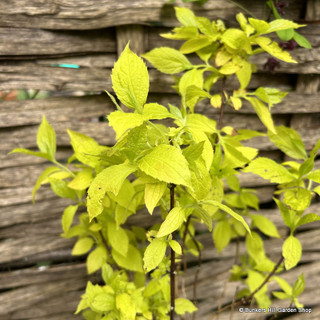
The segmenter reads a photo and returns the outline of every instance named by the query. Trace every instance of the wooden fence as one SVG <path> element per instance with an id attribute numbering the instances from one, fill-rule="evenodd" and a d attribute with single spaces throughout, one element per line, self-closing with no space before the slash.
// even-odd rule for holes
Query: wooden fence
<path id="1" fill-rule="evenodd" d="M 133 52 L 142 53 L 159 46 L 179 46 L 175 42 L 161 38 L 158 34 L 176 25 L 173 6 L 162 0 L 77 0 L 1 0 L 0 5 L 0 92 L 12 89 L 50 91 L 50 98 L 8 101 L 0 101 L 0 316 L 0 320 L 61 320 L 80 319 L 73 314 L 88 279 L 83 257 L 71 257 L 71 250 L 74 240 L 61 238 L 60 216 L 68 201 L 55 197 L 49 188 L 42 187 L 37 195 L 35 206 L 31 201 L 31 190 L 39 174 L 49 164 L 42 160 L 25 155 L 7 155 L 15 147 L 35 148 L 37 127 L 44 113 L 57 132 L 58 159 L 64 161 L 72 154 L 66 130 L 68 128 L 93 137 L 102 144 L 114 144 L 114 133 L 101 118 L 113 110 L 114 106 L 104 92 L 105 88 L 112 92 L 110 73 L 114 62 L 129 39 Z M 309 25 L 300 32 L 313 44 L 313 50 L 297 49 L 292 53 L 300 64 L 290 66 L 284 63 L 273 73 L 267 73 L 262 69 L 267 57 L 261 56 L 255 61 L 260 71 L 252 77 L 251 89 L 261 85 L 274 86 L 290 92 L 284 102 L 272 109 L 275 123 L 289 125 L 301 133 L 306 146 L 310 150 L 320 135 L 320 103 L 318 99 L 320 72 L 320 0 L 291 0 L 288 5 L 286 17 Z M 198 238 L 204 245 L 202 256 L 204 260 L 198 278 L 198 307 L 197 320 L 209 320 L 217 306 L 232 301 L 237 283 L 227 283 L 229 269 L 233 263 L 236 244 L 232 243 L 219 255 L 212 247 L 212 236 L 208 233 L 199 233 Z M 300 273 L 304 271 L 307 287 L 300 301 L 313 309 L 312 315 L 296 314 L 289 319 L 320 319 L 320 242 L 319 223 L 313 223 L 302 229 L 297 235 L 303 245 L 303 256 L 299 266 L 286 274 L 285 278 L 292 282 Z M 263 180 L 246 173 L 241 179 L 242 186 L 257 187 L 260 200 L 266 206 L 261 212 L 275 222 L 283 236 L 287 233 L 277 209 L 270 205 L 274 189 Z M 151 81 L 149 102 L 155 101 L 165 104 L 169 101 L 178 103 L 179 98 L 170 87 L 173 83 L 172 78 L 149 67 Z M 221 18 L 231 25 L 239 8 L 227 0 L 209 0 L 204 6 L 190 5 L 198 14 L 213 19 Z M 237 114 L 230 109 L 226 110 L 225 123 L 240 128 L 265 130 L 249 106 L 245 105 Z M 285 156 L 264 138 L 256 138 L 249 145 L 259 148 L 263 155 L 280 161 Z M 264 9 L 262 1 L 250 0 L 237 0 L 258 17 L 263 17 Z M 275 261 L 280 256 L 282 239 L 266 240 L 266 250 Z M 196 267 L 191 267 L 185 276 L 187 296 L 192 297 L 192 285 Z M 154 218 L 148 215 L 138 214 L 128 222 L 149 226 Z M 233 319 L 262 319 L 266 315 L 242 315 L 235 309 Z M 200 104 L 202 112 L 217 120 L 216 110 Z M 320 213 L 319 205 L 315 201 L 309 212 Z M 282 301 L 275 301 L 275 307 L 288 306 Z M 229 319 L 229 313 L 221 313 L 219 319 Z M 239 252 L 244 252 L 244 244 L 240 243 Z M 100 275 L 91 276 L 95 281 Z"/>

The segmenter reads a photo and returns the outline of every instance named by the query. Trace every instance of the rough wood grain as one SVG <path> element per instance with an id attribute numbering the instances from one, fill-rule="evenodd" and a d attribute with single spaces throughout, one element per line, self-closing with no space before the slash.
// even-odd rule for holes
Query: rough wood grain
<path id="1" fill-rule="evenodd" d="M 115 33 L 113 28 L 87 31 L 65 31 L 59 30 L 53 31 L 37 29 L 13 28 L 0 28 L 0 44 L 1 56 L 19 56 L 21 60 L 21 56 L 62 55 L 92 53 L 96 52 L 103 53 L 114 53 L 116 50 Z"/>
<path id="2" fill-rule="evenodd" d="M 55 29 L 97 29 L 111 26 L 115 26 L 129 24 L 160 23 L 164 25 L 171 26 L 175 25 L 176 21 L 172 4 L 167 4 L 167 1 L 161 0 L 151 0 L 145 1 L 141 0 L 116 2 L 111 0 L 95 0 L 85 1 L 83 0 L 75 2 L 68 0 L 54 0 L 48 3 L 43 0 L 22 1 L 16 0 L 13 1 L 5 0 L 0 3 L 0 26 Z M 233 20 L 236 13 L 242 11 L 232 3 L 221 0 L 215 0 L 217 1 L 208 2 L 202 7 L 183 3 L 179 1 L 173 5 L 192 7 L 198 15 L 203 16 L 204 15 L 212 19 L 220 19 Z M 301 1 L 296 0 L 290 2 L 290 9 L 287 13 L 287 19 L 295 19 L 299 18 L 303 8 Z M 250 8 L 251 12 L 260 17 L 264 16 L 264 6 L 259 2 L 252 0 L 248 0 L 240 3 Z"/>
<path id="3" fill-rule="evenodd" d="M 7 206 L 0 206 L 0 228 L 16 225 L 24 224 L 26 223 L 31 224 L 37 222 L 45 221 L 54 218 L 60 218 L 63 211 L 66 207 L 72 203 L 72 200 L 64 199 L 55 197 L 44 201 L 36 201 L 35 204 L 30 203 L 26 203 L 17 205 L 12 205 L 8 208 Z"/>
<path id="4" fill-rule="evenodd" d="M 117 54 L 119 56 L 124 49 L 128 42 L 130 41 L 130 49 L 134 52 L 139 55 L 143 54 L 145 51 L 145 45 L 146 39 L 145 41 L 144 35 L 145 31 L 143 26 L 139 25 L 127 25 L 123 26 L 118 26 L 116 29 Z"/>
<path id="5" fill-rule="evenodd" d="M 4 272 L 0 273 L 0 287 L 3 289 L 12 288 L 16 288 L 24 286 L 48 282 L 62 281 L 74 278 L 78 279 L 87 278 L 86 264 L 81 263 L 79 264 L 72 264 L 62 265 L 43 267 L 35 267 L 26 269 L 16 270 L 9 272 Z"/>
<path id="6" fill-rule="evenodd" d="M 33 304 L 38 304 L 52 297 L 57 296 L 61 294 L 61 292 L 68 292 L 73 291 L 84 288 L 86 284 L 86 279 L 70 279 L 62 281 L 38 284 L 5 292 L 1 294 L 0 316 L 2 316 L 1 320 L 10 319 L 10 314 L 11 312 L 23 309 Z"/>
<path id="7" fill-rule="evenodd" d="M 30 100 L 4 101 L 0 102 L 0 128 L 7 127 L 11 127 L 31 125 L 39 125 L 44 114 L 49 122 L 49 123 L 62 122 L 74 120 L 75 121 L 88 121 L 95 116 L 96 118 L 110 113 L 116 109 L 110 99 L 106 95 L 98 95 L 78 97 L 64 97 L 50 98 L 43 100 Z"/>
<path id="8" fill-rule="evenodd" d="M 33 60 L 29 61 L 12 61 L 4 63 L 0 61 L 0 90 L 29 89 L 34 89 L 52 91 L 86 91 L 99 92 L 107 90 L 112 92 L 111 79 L 111 69 L 106 67 L 112 64 L 112 56 L 107 55 L 106 58 L 100 57 L 92 67 L 81 67 L 77 69 L 61 67 L 52 67 L 55 64 L 54 59 L 46 60 L 46 64 L 42 61 Z M 295 78 L 289 75 L 283 74 L 269 74 L 261 73 L 259 74 L 254 74 L 248 88 L 253 89 L 262 86 L 276 87 L 282 90 L 292 90 L 295 83 Z M 164 92 L 172 93 L 175 91 L 170 87 L 175 83 L 170 75 L 161 74 L 159 71 L 149 68 L 150 86 L 150 92 L 159 93 Z M 239 88 L 239 84 L 236 79 L 232 79 L 228 84 L 229 89 L 235 89 Z M 95 56 L 86 59 L 84 63 L 88 63 L 87 60 L 94 61 Z M 77 57 L 77 62 L 82 62 Z M 102 62 L 102 68 L 98 65 Z"/>

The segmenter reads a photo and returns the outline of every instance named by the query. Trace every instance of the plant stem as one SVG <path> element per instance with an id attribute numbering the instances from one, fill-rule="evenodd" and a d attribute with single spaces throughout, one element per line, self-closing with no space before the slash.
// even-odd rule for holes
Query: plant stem
<path id="1" fill-rule="evenodd" d="M 225 76 L 222 80 L 222 90 L 221 88 L 222 96 L 222 104 L 221 104 L 219 120 L 218 125 L 218 129 L 221 130 L 222 128 L 223 118 L 224 114 L 224 110 L 226 102 L 225 92 L 226 82 L 226 78 Z"/>
<path id="2" fill-rule="evenodd" d="M 231 304 L 227 305 L 216 312 L 213 316 L 213 318 L 218 314 L 223 311 L 227 310 L 233 307 L 236 307 L 242 305 L 247 305 L 252 302 L 252 300 L 255 294 L 260 291 L 273 275 L 274 275 L 278 268 L 284 260 L 284 258 L 282 255 L 278 262 L 273 269 L 266 278 L 261 284 L 258 288 L 257 288 L 248 296 L 238 300 Z"/>
<path id="3" fill-rule="evenodd" d="M 73 177 L 75 177 L 75 175 L 70 169 L 58 162 L 59 161 L 54 160 L 54 161 L 51 162 L 55 164 L 58 166 L 62 169 L 69 173 L 71 173 L 69 174 Z"/>
<path id="4" fill-rule="evenodd" d="M 175 260 L 175 252 L 171 247 L 171 256 L 170 275 L 170 286 L 171 292 L 170 315 L 170 320 L 174 320 L 175 306 L 175 275 L 176 271 Z M 174 207 L 174 190 L 176 186 L 175 184 L 171 184 L 170 187 L 170 212 Z M 175 232 L 172 232 L 172 239 L 175 240 Z"/>

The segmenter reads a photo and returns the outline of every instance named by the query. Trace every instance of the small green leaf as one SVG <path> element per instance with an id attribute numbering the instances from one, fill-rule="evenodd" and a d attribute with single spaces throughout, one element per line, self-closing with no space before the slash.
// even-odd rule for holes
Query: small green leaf
<path id="1" fill-rule="evenodd" d="M 262 232 L 268 236 L 278 238 L 280 238 L 280 236 L 276 227 L 273 222 L 264 216 L 260 215 L 255 215 L 251 214 L 252 221 L 253 221 L 255 226 Z"/>
<path id="2" fill-rule="evenodd" d="M 298 44 L 298 45 L 307 49 L 312 49 L 312 47 L 309 41 L 303 36 L 296 32 L 294 32 L 294 34 L 293 38 Z"/>
<path id="3" fill-rule="evenodd" d="M 288 41 L 292 39 L 294 35 L 294 30 L 292 29 L 289 29 L 285 30 L 277 31 L 277 34 L 279 38 L 283 41 Z"/>
<path id="4" fill-rule="evenodd" d="M 51 188 L 56 195 L 62 198 L 66 198 L 75 199 L 76 195 L 74 190 L 71 189 L 67 186 L 68 182 L 69 181 L 66 181 L 54 178 L 49 176 L 48 180 L 49 180 Z"/>
<path id="5" fill-rule="evenodd" d="M 115 111 L 111 113 L 110 113 L 108 117 L 109 125 L 113 128 L 116 133 L 116 139 L 118 139 L 129 129 L 130 129 L 141 126 L 145 120 L 143 116 L 141 114 L 135 113 L 126 113 L 119 111 Z"/>
<path id="6" fill-rule="evenodd" d="M 77 173 L 76 177 L 70 182 L 68 183 L 68 187 L 75 190 L 84 190 L 88 188 L 93 178 L 92 175 L 92 169 L 90 168 L 86 168 L 81 171 Z"/>
<path id="7" fill-rule="evenodd" d="M 117 309 L 121 311 L 121 313 L 125 318 L 127 320 L 135 320 L 136 318 L 136 305 L 131 296 L 126 293 L 122 293 L 116 296 L 116 305 Z"/>
<path id="8" fill-rule="evenodd" d="M 221 94 L 216 94 L 212 96 L 210 100 L 210 104 L 215 108 L 221 108 L 222 102 L 222 98 Z"/>
<path id="9" fill-rule="evenodd" d="M 71 130 L 67 130 L 68 133 L 71 139 L 71 144 L 75 153 L 76 158 L 82 163 L 87 165 L 93 168 L 99 167 L 101 164 L 100 154 L 108 147 L 101 146 L 92 138 L 80 133 Z"/>
<path id="10" fill-rule="evenodd" d="M 302 273 L 296 281 L 293 286 L 292 290 L 292 294 L 295 298 L 299 296 L 304 291 L 305 287 L 305 281 L 303 273 Z"/>
<path id="11" fill-rule="evenodd" d="M 75 244 L 72 251 L 72 255 L 82 255 L 88 252 L 92 247 L 94 243 L 93 239 L 88 237 L 83 237 L 85 238 L 80 238 Z"/>
<path id="12" fill-rule="evenodd" d="M 283 202 L 290 208 L 294 210 L 301 211 L 302 211 L 309 207 L 312 198 L 312 194 L 309 190 L 305 189 L 297 188 L 299 189 L 293 189 L 287 190 L 284 194 Z"/>
<path id="13" fill-rule="evenodd" d="M 268 133 L 270 140 L 282 151 L 289 156 L 295 159 L 306 159 L 307 155 L 304 146 L 303 142 L 298 132 L 291 128 L 283 126 L 278 126 L 280 127 L 276 127 L 276 134 L 270 131 Z"/>
<path id="14" fill-rule="evenodd" d="M 33 204 L 35 201 L 35 196 L 37 191 L 41 186 L 44 181 L 54 172 L 56 172 L 60 170 L 58 167 L 48 167 L 43 171 L 37 180 L 35 185 L 32 191 L 32 198 Z"/>
<path id="15" fill-rule="evenodd" d="M 107 258 L 107 254 L 106 249 L 102 246 L 98 246 L 91 252 L 89 254 L 87 258 L 87 268 L 88 274 L 94 273 L 95 272 L 101 268 L 106 262 Z"/>
<path id="16" fill-rule="evenodd" d="M 297 265 L 301 258 L 302 252 L 302 248 L 299 240 L 295 237 L 291 235 L 285 240 L 285 241 L 282 248 L 282 253 L 285 260 L 284 261 L 286 269 L 288 270 L 292 268 Z"/>
<path id="17" fill-rule="evenodd" d="M 260 47 L 271 55 L 280 60 L 291 63 L 298 63 L 291 56 L 287 51 L 283 51 L 276 42 L 272 41 L 270 38 L 264 37 L 257 37 L 259 38 L 255 38 L 255 41 Z"/>
<path id="18" fill-rule="evenodd" d="M 251 293 L 255 291 L 263 282 L 265 280 L 265 276 L 255 271 L 251 270 L 249 270 L 248 275 L 248 277 L 246 281 L 249 287 Z M 268 289 L 268 285 L 266 284 L 255 294 L 255 298 L 260 308 L 266 308 L 270 306 L 271 302 L 267 294 Z"/>
<path id="19" fill-rule="evenodd" d="M 204 36 L 200 36 L 197 38 L 187 40 L 181 47 L 180 50 L 181 53 L 185 54 L 189 54 L 197 51 L 205 47 L 210 45 L 212 42 L 210 39 Z"/>
<path id="20" fill-rule="evenodd" d="M 98 312 L 108 312 L 115 309 L 115 298 L 113 294 L 107 293 L 100 293 L 94 297 L 92 302 L 90 305 L 90 307 Z"/>
<path id="21" fill-rule="evenodd" d="M 112 250 L 112 256 L 116 262 L 119 266 L 131 271 L 139 272 L 143 272 L 142 265 L 142 259 L 140 251 L 132 245 L 130 243 L 129 246 L 128 251 L 126 257 L 119 253 L 113 249 Z"/>
<path id="22" fill-rule="evenodd" d="M 283 292 L 275 291 L 273 291 L 272 294 L 278 299 L 282 300 L 291 299 L 291 296 Z"/>
<path id="23" fill-rule="evenodd" d="M 192 313 L 198 310 L 197 308 L 190 300 L 182 298 L 178 298 L 176 299 L 175 300 L 175 312 L 179 315 L 183 315 L 186 313 Z"/>
<path id="24" fill-rule="evenodd" d="M 155 68 L 164 73 L 169 74 L 173 74 L 181 72 L 192 68 L 193 67 L 190 61 L 179 51 L 175 49 L 167 47 L 161 47 L 152 50 L 142 56 L 149 61 Z"/>
<path id="25" fill-rule="evenodd" d="M 252 67 L 251 63 L 244 61 L 243 60 L 241 69 L 239 69 L 236 73 L 236 75 L 240 83 L 241 87 L 241 89 L 245 89 L 248 85 L 251 79 L 252 71 Z"/>
<path id="26" fill-rule="evenodd" d="M 274 133 L 276 133 L 276 132 L 272 118 L 270 112 L 266 106 L 259 100 L 255 98 L 246 97 L 244 98 L 250 102 L 262 123 L 264 124 L 267 129 Z"/>
<path id="27" fill-rule="evenodd" d="M 179 243 L 180 242 L 178 242 L 174 240 L 169 240 L 169 244 L 173 251 L 179 255 L 183 254 L 182 253 L 182 249 Z"/>
<path id="28" fill-rule="evenodd" d="M 251 231 L 249 227 L 245 221 L 242 216 L 235 212 L 230 208 L 217 201 L 213 200 L 205 200 L 201 203 L 208 204 L 214 206 L 215 206 L 229 214 L 237 220 L 242 223 L 244 227 L 245 227 L 249 234 L 251 234 Z"/>
<path id="29" fill-rule="evenodd" d="M 159 230 L 157 234 L 157 238 L 159 238 L 170 234 L 179 228 L 183 222 L 185 218 L 185 212 L 183 208 L 181 207 L 174 207 L 169 213 L 164 221 L 161 225 Z"/>
<path id="30" fill-rule="evenodd" d="M 32 151 L 27 149 L 21 148 L 16 148 L 9 153 L 10 154 L 17 153 L 21 153 L 30 155 L 35 156 L 49 160 L 51 160 L 51 156 L 45 153 L 36 151 Z"/>
<path id="31" fill-rule="evenodd" d="M 77 205 L 69 205 L 64 211 L 62 217 L 62 227 L 65 234 L 68 232 L 72 224 L 74 216 L 79 206 Z"/>
<path id="32" fill-rule="evenodd" d="M 130 50 L 128 43 L 124 50 L 121 54 L 118 60 L 115 64 L 111 76 L 112 80 L 113 88 L 119 100 L 126 106 L 132 109 L 136 109 L 138 112 L 142 110 L 142 106 L 145 104 L 147 97 L 149 89 L 149 77 L 148 73 L 147 68 L 143 60 Z"/>
<path id="33" fill-rule="evenodd" d="M 263 20 L 252 18 L 248 18 L 248 20 L 250 24 L 257 32 L 257 34 L 264 34 L 270 27 L 269 23 Z"/>
<path id="34" fill-rule="evenodd" d="M 219 253 L 228 245 L 231 239 L 231 229 L 230 225 L 227 220 L 222 220 L 215 225 L 213 232 L 213 239 L 218 252 Z"/>
<path id="35" fill-rule="evenodd" d="M 90 220 L 102 213 L 103 207 L 102 201 L 106 192 L 109 191 L 116 195 L 118 194 L 121 187 L 124 181 L 128 175 L 136 171 L 136 167 L 132 165 L 127 163 L 112 166 L 105 169 L 98 174 L 92 182 L 88 190 L 87 205 Z"/>
<path id="36" fill-rule="evenodd" d="M 320 183 L 320 169 L 316 170 L 312 172 L 307 175 L 307 178 L 315 182 Z"/>
<path id="37" fill-rule="evenodd" d="M 183 25 L 188 27 L 192 26 L 197 27 L 197 25 L 193 11 L 187 8 L 177 7 L 175 7 L 175 10 L 176 16 L 179 22 Z"/>
<path id="38" fill-rule="evenodd" d="M 266 256 L 265 253 L 263 242 L 263 241 L 259 235 L 255 232 L 253 231 L 251 235 L 251 238 L 248 234 L 246 237 L 246 247 L 249 254 L 252 259 L 257 263 L 258 263 L 264 260 Z"/>
<path id="39" fill-rule="evenodd" d="M 144 197 L 146 206 L 150 214 L 152 214 L 154 209 L 163 195 L 166 189 L 167 185 L 165 182 L 159 182 L 157 183 L 147 183 L 145 186 L 145 190 Z"/>
<path id="40" fill-rule="evenodd" d="M 320 216 L 317 216 L 319 215 L 312 213 L 308 213 L 310 214 L 307 214 L 302 217 L 301 218 L 296 225 L 295 228 L 298 228 L 299 226 L 314 222 L 315 221 L 320 221 Z"/>
<path id="41" fill-rule="evenodd" d="M 237 50 L 235 49 L 239 49 L 245 47 L 248 41 L 248 39 L 246 35 L 242 30 L 232 28 L 228 28 L 223 34 L 221 38 L 221 42 L 227 45 L 231 48 Z"/>
<path id="42" fill-rule="evenodd" d="M 279 277 L 278 276 L 274 276 L 273 278 L 280 286 L 284 292 L 290 296 L 292 296 L 292 287 L 290 285 L 286 280 Z"/>
<path id="43" fill-rule="evenodd" d="M 246 168 L 241 171 L 245 172 L 249 172 L 257 174 L 263 178 L 271 182 L 278 183 L 285 183 L 293 181 L 295 179 L 293 175 L 283 166 L 268 158 L 258 157 L 251 162 Z"/>
<path id="44" fill-rule="evenodd" d="M 263 87 L 259 87 L 258 89 L 254 91 L 254 94 L 260 99 L 264 102 L 268 104 L 269 107 L 271 107 L 275 104 L 277 104 L 279 103 L 286 97 L 287 93 L 279 90 L 275 88 Z"/>
<path id="45" fill-rule="evenodd" d="M 157 103 L 148 103 L 144 105 L 143 114 L 146 120 L 155 119 L 159 120 L 167 118 L 172 118 L 172 114 L 169 112 L 167 108 Z"/>
<path id="46" fill-rule="evenodd" d="M 116 224 L 112 222 L 108 222 L 107 227 L 107 229 L 108 239 L 112 248 L 125 257 L 126 257 L 129 247 L 129 239 L 125 230 L 120 227 L 117 228 Z"/>
<path id="47" fill-rule="evenodd" d="M 43 118 L 38 130 L 37 137 L 37 144 L 41 152 L 45 153 L 45 154 L 49 155 L 51 161 L 55 159 L 56 147 L 56 137 L 54 129 L 52 127 L 47 121 L 45 116 L 43 116 Z"/>
<path id="48" fill-rule="evenodd" d="M 292 21 L 284 19 L 276 19 L 270 22 L 269 23 L 269 29 L 264 33 L 269 33 L 278 31 L 291 29 L 295 29 L 306 26 L 297 24 Z M 287 41 L 291 39 L 291 38 L 287 40 L 283 39 L 281 40 Z"/>
<path id="49" fill-rule="evenodd" d="M 186 72 L 181 78 L 179 82 L 179 91 L 181 95 L 185 95 L 186 93 L 187 88 L 190 86 L 196 86 L 202 89 L 203 77 L 203 70 L 193 69 L 191 70 Z"/>
<path id="50" fill-rule="evenodd" d="M 190 184 L 191 176 L 187 161 L 179 150 L 173 146 L 170 145 L 160 144 L 138 162 L 138 168 L 148 175 L 156 179 L 169 183 L 173 183 L 179 185 L 183 185 L 187 186 L 192 187 Z"/>
<path id="51" fill-rule="evenodd" d="M 149 244 L 145 251 L 143 261 L 144 259 L 144 269 L 148 272 L 156 268 L 162 261 L 165 255 L 167 244 L 163 239 L 156 238 Z"/>

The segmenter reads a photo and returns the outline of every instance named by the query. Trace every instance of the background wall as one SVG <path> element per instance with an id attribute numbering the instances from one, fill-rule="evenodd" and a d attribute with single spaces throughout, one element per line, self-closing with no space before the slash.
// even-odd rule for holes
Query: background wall
<path id="1" fill-rule="evenodd" d="M 0 316 L 0 320 L 67 320 L 80 318 L 73 314 L 87 281 L 85 257 L 71 257 L 71 250 L 74 240 L 60 238 L 61 228 L 60 221 L 61 213 L 69 201 L 55 197 L 49 188 L 43 187 L 38 193 L 35 206 L 31 201 L 31 191 L 38 176 L 48 164 L 41 159 L 19 154 L 7 155 L 15 147 L 35 148 L 37 128 L 44 113 L 57 132 L 58 159 L 64 161 L 72 154 L 66 130 L 67 128 L 92 136 L 100 143 L 108 145 L 114 143 L 114 134 L 102 118 L 115 108 L 103 90 L 112 91 L 110 74 L 114 62 L 129 39 L 131 49 L 139 54 L 161 45 L 179 46 L 178 42 L 160 38 L 158 33 L 168 31 L 176 24 L 173 7 L 162 0 L 74 0 L 1 0 L 0 5 L 0 89 L 3 98 L 8 92 L 7 100 L 0 101 Z M 300 64 L 294 65 L 284 63 L 272 73 L 262 70 L 267 56 L 260 56 L 256 61 L 260 71 L 253 76 L 250 88 L 254 89 L 260 86 L 276 86 L 290 93 L 283 103 L 272 109 L 275 122 L 298 129 L 309 151 L 320 136 L 320 103 L 318 99 L 320 66 L 319 60 L 320 54 L 320 0 L 291 0 L 285 17 L 309 25 L 300 32 L 312 43 L 313 50 L 297 49 L 292 52 Z M 212 236 L 208 233 L 201 233 L 198 238 L 205 246 L 202 255 L 204 261 L 198 276 L 198 297 L 200 301 L 197 319 L 212 319 L 212 310 L 222 303 L 231 302 L 238 284 L 227 283 L 229 269 L 233 263 L 236 244 L 232 243 L 219 256 L 212 246 Z M 307 319 L 320 319 L 320 242 L 319 223 L 313 223 L 302 229 L 298 235 L 303 245 L 303 254 L 300 266 L 286 274 L 286 278 L 293 281 L 302 271 L 305 275 L 307 286 L 300 302 L 313 307 L 313 312 Z M 271 218 L 277 225 L 282 235 L 286 233 L 278 211 L 271 203 L 274 187 L 266 186 L 266 181 L 247 174 L 240 179 L 243 186 L 257 187 L 262 206 L 261 213 Z M 172 78 L 149 67 L 151 83 L 149 102 L 158 102 L 166 105 L 168 101 L 179 104 L 179 98 L 170 87 L 173 83 Z M 213 19 L 221 18 L 231 25 L 239 8 L 225 0 L 210 0 L 203 6 L 189 5 L 197 14 Z M 264 131 L 263 127 L 249 106 L 245 106 L 235 114 L 231 108 L 226 110 L 224 123 L 238 128 L 247 128 Z M 265 139 L 256 138 L 249 145 L 260 148 L 262 155 L 278 160 L 284 160 L 284 155 Z M 241 0 L 241 4 L 259 17 L 264 17 L 263 1 Z M 266 250 L 275 261 L 279 259 L 282 240 L 266 240 Z M 6 101 L 13 95 L 17 94 L 17 90 L 29 90 L 29 97 L 36 94 L 43 99 Z M 192 296 L 192 284 L 197 267 L 190 267 L 186 277 L 187 295 Z M 151 224 L 151 216 L 139 214 L 131 218 L 130 222 L 147 226 Z M 198 107 L 206 114 L 217 120 L 218 113 L 211 107 L 203 104 Z M 309 212 L 320 213 L 316 200 Z M 278 300 L 274 306 L 289 306 Z M 229 315 L 221 314 L 219 319 L 229 319 Z M 298 313 L 289 319 L 302 319 Z M 244 252 L 244 245 L 240 242 L 239 251 Z M 191 264 L 196 265 L 194 258 L 188 257 Z M 258 319 L 258 315 L 254 314 L 252 319 Z M 240 320 L 238 313 L 233 316 Z M 91 277 L 98 280 L 98 275 Z"/>

